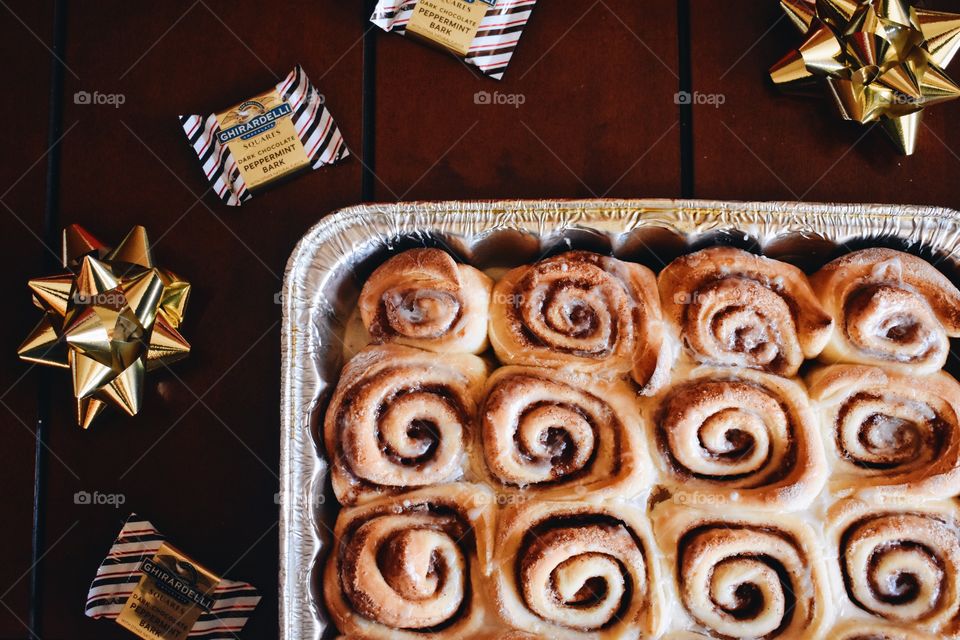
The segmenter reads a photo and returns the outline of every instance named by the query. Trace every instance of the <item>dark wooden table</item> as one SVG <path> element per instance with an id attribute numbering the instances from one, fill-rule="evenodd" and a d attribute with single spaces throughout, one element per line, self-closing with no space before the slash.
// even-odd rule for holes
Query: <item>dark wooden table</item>
<path id="1" fill-rule="evenodd" d="M 208 566 L 258 585 L 265 597 L 242 637 L 277 637 L 279 415 L 279 307 L 275 302 L 287 257 L 300 236 L 326 213 L 360 201 L 457 198 L 635 196 L 908 203 L 960 207 L 960 102 L 929 110 L 917 156 L 898 157 L 883 136 L 840 121 L 829 102 L 782 97 L 765 82 L 765 72 L 799 39 L 773 0 L 607 0 L 540 3 L 503 83 L 474 75 L 454 58 L 370 27 L 361 0 L 304 0 L 280 3 L 205 0 L 152 3 L 1 0 L 0 13 L 6 92 L 0 107 L 6 153 L 0 168 L 0 219 L 6 247 L 0 284 L 7 316 L 0 329 L 5 364 L 0 370 L 3 435 L 0 464 L 4 511 L 0 568 L 0 638 L 128 638 L 118 626 L 83 617 L 86 589 L 125 514 L 135 509 Z M 61 227 L 76 221 L 109 243 L 118 241 L 135 223 L 148 226 L 159 261 L 189 278 L 196 287 L 183 331 L 194 347 L 192 358 L 148 379 L 144 412 L 134 420 L 106 414 L 86 433 L 74 425 L 68 374 L 25 366 L 16 359 L 15 348 L 38 319 L 25 286 L 28 278 L 55 271 Z M 300 62 L 324 95 L 355 157 L 341 165 L 312 173 L 233 210 L 211 195 L 177 125 L 178 113 L 211 113 L 269 86 Z M 124 495 L 123 508 L 74 503 L 79 490 Z M 724 104 L 679 106 L 674 97 L 679 89 L 723 96 Z M 122 106 L 75 104 L 77 91 L 124 95 Z M 478 90 L 523 96 L 522 106 L 475 104 Z M 926 6 L 960 12 L 960 2 L 942 1 Z"/>

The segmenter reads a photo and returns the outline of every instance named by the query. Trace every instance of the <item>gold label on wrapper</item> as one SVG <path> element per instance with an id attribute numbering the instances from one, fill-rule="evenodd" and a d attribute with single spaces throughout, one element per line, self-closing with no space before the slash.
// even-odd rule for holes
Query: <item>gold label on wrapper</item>
<path id="1" fill-rule="evenodd" d="M 220 144 L 226 144 L 234 158 L 247 186 L 251 191 L 309 167 L 309 161 L 306 151 L 293 123 L 292 106 L 283 100 L 275 89 L 253 98 L 217 115 L 220 130 L 217 134 Z"/>
<path id="2" fill-rule="evenodd" d="M 219 577 L 194 562 L 188 557 L 165 542 L 153 557 L 142 562 L 140 567 L 141 579 L 116 620 L 118 624 L 142 638 L 149 640 L 185 640 L 202 612 L 211 608 L 213 604 L 213 593 L 220 581 Z"/>
<path id="3" fill-rule="evenodd" d="M 466 56 L 478 32 L 480 24 L 490 7 L 494 6 L 496 0 L 419 0 L 407 25 L 407 33 L 419 36 L 444 47 L 461 56 Z"/>

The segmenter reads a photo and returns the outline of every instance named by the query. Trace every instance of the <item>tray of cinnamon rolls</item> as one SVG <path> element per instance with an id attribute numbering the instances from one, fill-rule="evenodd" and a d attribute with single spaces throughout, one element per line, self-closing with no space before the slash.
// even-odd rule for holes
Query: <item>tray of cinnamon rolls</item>
<path id="1" fill-rule="evenodd" d="M 326 218 L 304 237 L 289 261 L 284 287 L 281 544 L 281 638 L 292 639 L 571 638 L 922 640 L 960 637 L 960 360 L 951 349 L 960 335 L 960 214 L 935 208 L 649 200 L 418 203 L 353 207 Z"/>

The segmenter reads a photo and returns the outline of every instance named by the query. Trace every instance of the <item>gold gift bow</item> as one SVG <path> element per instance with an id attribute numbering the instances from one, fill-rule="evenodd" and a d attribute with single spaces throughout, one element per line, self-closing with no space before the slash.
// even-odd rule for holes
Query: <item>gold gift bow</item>
<path id="1" fill-rule="evenodd" d="M 19 357 L 28 362 L 71 369 L 78 424 L 85 429 L 110 403 L 132 416 L 141 409 L 145 372 L 188 356 L 190 345 L 177 330 L 184 316 L 191 285 L 170 271 L 154 266 L 146 230 L 141 226 L 135 226 L 117 247 L 111 251 L 79 225 L 71 225 L 64 230 L 62 260 L 67 273 L 30 280 L 28 286 L 33 294 L 33 301 L 45 314 L 18 350 Z"/>
<path id="2" fill-rule="evenodd" d="M 960 97 L 960 87 L 943 71 L 960 49 L 960 14 L 918 10 L 902 0 L 781 0 L 781 6 L 791 21 L 806 37 L 806 41 L 771 68 L 770 75 L 775 84 L 783 89 L 805 91 L 825 80 L 844 119 L 865 123 L 878 122 L 905 156 L 914 153 L 924 107 Z"/>

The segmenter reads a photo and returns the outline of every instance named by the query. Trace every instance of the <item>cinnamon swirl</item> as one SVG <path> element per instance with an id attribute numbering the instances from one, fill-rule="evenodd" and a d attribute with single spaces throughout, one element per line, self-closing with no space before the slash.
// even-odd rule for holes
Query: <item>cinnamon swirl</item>
<path id="1" fill-rule="evenodd" d="M 676 499 L 692 506 L 726 505 L 730 507 L 795 510 L 807 507 L 823 487 L 826 474 L 825 458 L 816 419 L 803 388 L 796 382 L 754 370 L 700 367 L 682 377 L 657 397 L 645 401 L 644 414 L 651 423 L 647 429 L 654 457 L 661 470 L 664 484 L 673 492 Z"/>
<path id="2" fill-rule="evenodd" d="M 346 364 L 326 413 L 324 433 L 334 491 L 340 503 L 349 505 L 387 493 L 394 493 L 405 489 L 453 481 L 461 478 L 470 465 L 468 458 L 474 445 L 476 411 L 486 373 L 486 365 L 479 357 L 466 354 L 436 354 L 398 345 L 383 345 L 366 348 Z"/>
<path id="3" fill-rule="evenodd" d="M 507 508 L 502 517 L 496 539 L 498 561 L 493 572 L 499 611 L 509 625 L 540 637 L 559 638 L 655 638 L 662 630 L 663 621 L 660 570 L 643 512 L 634 507 L 613 501 L 602 506 L 568 502 L 537 501 Z"/>
<path id="4" fill-rule="evenodd" d="M 943 368 L 949 353 L 949 337 L 960 337 L 960 293 L 947 277 L 921 258 L 891 249 L 875 248 L 855 252 L 832 261 L 811 277 L 811 282 L 827 311 L 836 320 L 837 328 L 822 355 L 824 361 L 870 364 L 895 368 L 907 373 L 930 373 Z"/>
<path id="5" fill-rule="evenodd" d="M 499 359 L 507 364 L 563 368 L 605 374 L 610 377 L 629 372 L 637 383 L 650 393 L 666 381 L 672 362 L 672 349 L 663 341 L 661 313 L 654 274 L 646 267 L 583 251 L 573 251 L 509 271 L 494 287 L 489 338 Z"/>
<path id="6" fill-rule="evenodd" d="M 346 634 L 373 640 L 396 638 L 469 638 L 483 625 L 485 613 L 483 575 L 488 572 L 495 513 L 495 497 L 481 486 L 458 484 L 424 489 L 375 501 L 342 511 L 337 520 L 334 535 L 335 545 L 327 561 L 323 583 L 325 601 L 337 628 Z"/>
<path id="7" fill-rule="evenodd" d="M 936 502 L 900 507 L 881 506 L 858 500 L 844 500 L 832 507 L 828 515 L 831 537 L 845 596 L 856 610 L 878 622 L 886 622 L 950 638 L 960 636 L 960 540 L 958 510 L 955 502 Z"/>
<path id="8" fill-rule="evenodd" d="M 813 531 L 805 522 L 785 514 L 767 515 L 741 510 L 696 510 L 665 502 L 655 507 L 653 516 L 656 538 L 667 560 L 674 569 L 673 577 L 682 608 L 679 613 L 688 619 L 688 627 L 699 628 L 719 638 L 787 640 L 794 639 L 819 638 L 834 616 L 829 576 Z M 673 627 L 683 626 L 679 618 L 673 621 Z"/>
<path id="9" fill-rule="evenodd" d="M 634 390 L 626 382 L 595 380 L 585 375 L 532 367 L 509 366 L 498 369 L 488 380 L 480 417 L 484 454 L 490 474 L 505 490 L 536 490 L 538 499 L 566 496 L 578 499 L 637 496 L 645 487 L 645 470 L 648 460 L 640 429 Z"/>
<path id="10" fill-rule="evenodd" d="M 810 375 L 810 395 L 820 415 L 824 442 L 833 467 L 830 485 L 833 490 L 845 493 L 851 490 L 865 497 L 909 496 L 916 499 L 947 498 L 960 494 L 960 385 L 946 373 L 940 372 L 926 376 L 912 376 L 864 365 L 833 365 L 818 369 Z"/>
<path id="11" fill-rule="evenodd" d="M 816 357 L 825 346 L 832 331 L 832 322 L 819 303 L 802 271 L 789 264 L 749 253 L 739 249 L 721 246 L 709 248 L 678 258 L 659 273 L 658 284 L 665 318 L 672 329 L 680 338 L 688 354 L 697 362 L 715 365 L 748 367 L 788 377 L 796 374 L 804 359 Z"/>
<path id="12" fill-rule="evenodd" d="M 492 283 L 490 278 L 471 266 L 456 263 L 451 256 L 439 249 L 425 248 L 409 250 L 393 257 L 376 269 L 364 285 L 359 300 L 359 307 L 363 323 L 376 343 L 391 342 L 443 353 L 480 353 L 487 348 L 487 330 Z"/>

